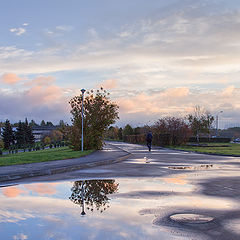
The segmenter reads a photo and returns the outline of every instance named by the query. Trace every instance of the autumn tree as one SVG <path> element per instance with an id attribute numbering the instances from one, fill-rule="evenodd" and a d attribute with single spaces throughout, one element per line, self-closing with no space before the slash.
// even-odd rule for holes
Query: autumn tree
<path id="1" fill-rule="evenodd" d="M 102 87 L 101 89 L 95 92 L 92 90 L 86 93 L 86 97 L 84 99 L 84 116 L 83 120 L 84 124 L 84 149 L 101 149 L 103 146 L 103 141 L 104 133 L 110 125 L 115 123 L 116 119 L 118 119 L 118 107 L 115 103 L 110 100 L 109 95 Z M 76 96 L 70 100 L 72 119 L 72 124 L 70 139 L 73 146 L 75 150 L 81 150 L 82 118 L 82 95 Z"/>
<path id="2" fill-rule="evenodd" d="M 185 143 L 188 141 L 190 134 L 190 130 L 187 124 L 184 120 L 185 119 L 174 117 L 165 117 L 160 119 L 159 119 L 152 128 L 153 128 L 154 133 L 159 134 L 165 134 L 169 135 L 170 139 L 170 143 L 168 144 L 175 145 L 180 145 Z"/>
<path id="3" fill-rule="evenodd" d="M 204 109 L 199 106 L 196 106 L 193 113 L 188 115 L 187 118 L 189 122 L 189 124 L 193 133 L 196 137 L 197 138 L 197 142 L 199 142 L 199 137 L 201 133 L 205 133 L 209 134 L 210 130 L 211 127 L 214 120 L 214 117 L 208 112 Z"/>
<path id="4" fill-rule="evenodd" d="M 98 209 L 101 213 L 109 207 L 108 202 L 109 204 L 109 199 L 107 195 L 117 192 L 119 184 L 114 181 L 116 180 L 112 180 L 111 179 L 107 180 L 92 180 L 76 181 L 73 183 L 73 187 L 71 189 L 71 195 L 69 198 L 72 202 L 81 206 L 82 208 L 82 215 L 86 214 L 85 211 L 85 206 L 86 204 L 86 209 L 92 211 L 93 211 L 95 207 L 97 211 Z"/>

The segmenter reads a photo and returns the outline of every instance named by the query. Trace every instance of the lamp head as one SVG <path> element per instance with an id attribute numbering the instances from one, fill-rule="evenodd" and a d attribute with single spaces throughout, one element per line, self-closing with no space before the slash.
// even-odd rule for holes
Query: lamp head
<path id="1" fill-rule="evenodd" d="M 82 94 L 85 94 L 83 93 L 87 90 L 84 89 L 81 89 Z"/>

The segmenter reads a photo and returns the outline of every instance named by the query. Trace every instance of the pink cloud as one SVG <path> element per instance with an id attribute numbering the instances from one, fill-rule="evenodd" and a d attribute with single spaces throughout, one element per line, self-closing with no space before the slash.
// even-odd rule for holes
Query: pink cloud
<path id="1" fill-rule="evenodd" d="M 12 73 L 5 73 L 7 74 L 3 74 L 1 78 L 2 81 L 7 84 L 11 84 L 10 85 L 18 83 L 21 79 L 22 78 L 19 78 L 16 74 Z"/>
<path id="2" fill-rule="evenodd" d="M 12 186 L 14 187 L 7 187 L 2 189 L 3 196 L 4 195 L 7 197 L 12 198 L 16 197 L 22 193 L 26 192 L 25 191 L 21 189 L 18 188 L 18 187 Z"/>
<path id="3" fill-rule="evenodd" d="M 54 187 L 58 184 L 56 183 L 46 183 L 48 184 L 42 183 L 35 183 L 37 184 L 29 185 L 25 185 L 25 188 L 40 195 L 54 195 L 56 192 L 56 188 Z"/>
<path id="4" fill-rule="evenodd" d="M 189 88 L 185 87 L 180 87 L 178 88 L 170 88 L 164 91 L 162 94 L 163 95 L 167 97 L 179 98 L 188 96 L 189 92 Z"/>
<path id="5" fill-rule="evenodd" d="M 116 79 L 109 79 L 102 82 L 102 83 L 97 86 L 99 87 L 103 87 L 105 89 L 113 89 L 117 87 L 118 83 Z"/>
<path id="6" fill-rule="evenodd" d="M 55 82 L 56 78 L 52 76 L 39 76 L 34 79 L 24 84 L 27 86 L 44 86 L 51 85 Z"/>

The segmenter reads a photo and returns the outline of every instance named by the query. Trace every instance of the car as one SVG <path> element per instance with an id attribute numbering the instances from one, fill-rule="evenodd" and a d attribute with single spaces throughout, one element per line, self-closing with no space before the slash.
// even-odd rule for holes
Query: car
<path id="1" fill-rule="evenodd" d="M 233 140 L 233 143 L 240 143 L 240 138 L 237 138 Z"/>

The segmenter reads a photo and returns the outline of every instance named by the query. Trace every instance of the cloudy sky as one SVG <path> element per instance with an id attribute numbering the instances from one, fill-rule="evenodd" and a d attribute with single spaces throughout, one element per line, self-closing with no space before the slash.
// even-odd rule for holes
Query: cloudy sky
<path id="1" fill-rule="evenodd" d="M 7 1 L 1 0 L 0 30 L 0 121 L 5 121 L 7 118 L 14 122 L 27 117 L 38 122 L 43 119 L 57 123 L 61 119 L 69 122 L 70 118 L 68 102 L 70 98 L 79 93 L 81 88 L 90 89 L 96 89 L 102 86 L 109 90 L 111 98 L 120 106 L 120 119 L 117 124 L 121 125 L 128 123 L 139 125 L 151 123 L 164 116 L 183 116 L 191 112 L 195 105 L 200 105 L 215 115 L 221 111 L 219 127 L 233 126 L 240 125 L 240 1 L 236 0 L 147 0 L 90 0 L 86 1 L 74 0 L 43 0 L 39 1 L 23 0 L 15 0 Z"/>

